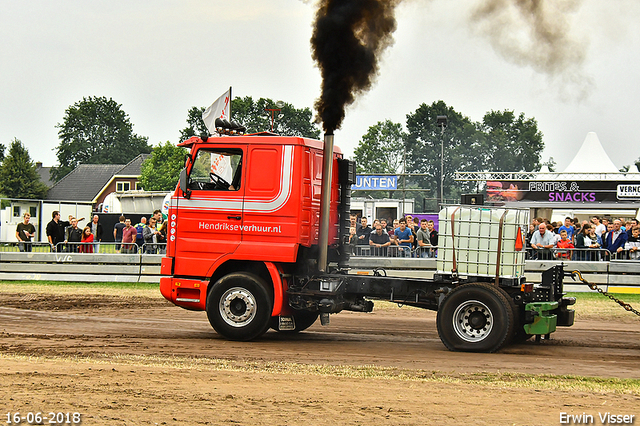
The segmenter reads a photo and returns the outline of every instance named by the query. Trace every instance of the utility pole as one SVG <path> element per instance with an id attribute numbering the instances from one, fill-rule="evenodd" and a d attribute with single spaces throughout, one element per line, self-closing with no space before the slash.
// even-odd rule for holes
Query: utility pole
<path id="1" fill-rule="evenodd" d="M 405 208 L 406 188 L 406 140 L 404 144 L 403 163 L 403 192 L 402 213 L 402 217 L 404 217 L 405 213 Z"/>
<path id="2" fill-rule="evenodd" d="M 436 122 L 437 126 L 441 128 L 441 160 L 440 191 L 440 200 L 439 205 L 442 206 L 444 202 L 444 132 L 447 126 L 447 116 L 443 115 L 437 115 Z"/>

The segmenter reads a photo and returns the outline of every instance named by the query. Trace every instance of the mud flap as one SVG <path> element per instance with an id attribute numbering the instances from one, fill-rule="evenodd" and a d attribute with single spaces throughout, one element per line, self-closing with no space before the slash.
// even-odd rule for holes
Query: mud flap
<path id="1" fill-rule="evenodd" d="M 278 330 L 283 331 L 294 331 L 295 329 L 295 321 L 293 317 L 294 316 L 279 316 L 278 319 Z"/>

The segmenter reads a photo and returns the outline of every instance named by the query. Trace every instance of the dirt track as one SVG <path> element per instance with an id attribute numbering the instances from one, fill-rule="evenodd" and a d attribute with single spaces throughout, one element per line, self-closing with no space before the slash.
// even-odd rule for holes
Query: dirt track
<path id="1" fill-rule="evenodd" d="M 453 353 L 446 350 L 437 336 L 434 312 L 403 308 L 377 310 L 370 314 L 342 313 L 331 317 L 331 326 L 323 327 L 317 323 L 307 331 L 291 338 L 271 331 L 258 341 L 246 343 L 224 341 L 211 329 L 204 313 L 185 311 L 157 298 L 94 295 L 10 294 L 0 294 L 0 395 L 5 403 L 4 412 L 23 411 L 82 411 L 84 424 L 199 424 L 432 424 L 559 424 L 559 412 L 592 414 L 599 425 L 598 412 L 640 415 L 640 397 L 637 392 L 586 391 L 584 387 L 538 386 L 520 373 L 631 379 L 640 379 L 640 322 L 634 318 L 612 321 L 581 320 L 573 327 L 558 330 L 550 341 L 510 346 L 496 354 Z"/>

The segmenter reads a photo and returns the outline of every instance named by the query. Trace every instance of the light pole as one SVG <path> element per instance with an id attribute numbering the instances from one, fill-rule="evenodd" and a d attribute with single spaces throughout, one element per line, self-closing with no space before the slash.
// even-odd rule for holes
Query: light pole
<path id="1" fill-rule="evenodd" d="M 437 126 L 441 128 L 441 164 L 440 187 L 440 207 L 444 202 L 444 172 L 443 174 L 444 166 L 444 132 L 447 125 L 447 116 L 443 115 L 437 115 L 436 122 Z"/>
<path id="2" fill-rule="evenodd" d="M 405 208 L 406 188 L 406 140 L 404 144 L 403 163 L 403 193 L 402 212 L 402 216 L 400 217 L 404 217 L 405 212 Z"/>
<path id="3" fill-rule="evenodd" d="M 271 131 L 272 133 L 274 129 L 275 117 L 275 111 L 280 112 L 283 106 L 284 106 L 284 102 L 280 101 L 276 101 L 276 107 L 278 108 L 265 108 L 265 111 L 269 111 L 271 114 Z"/>

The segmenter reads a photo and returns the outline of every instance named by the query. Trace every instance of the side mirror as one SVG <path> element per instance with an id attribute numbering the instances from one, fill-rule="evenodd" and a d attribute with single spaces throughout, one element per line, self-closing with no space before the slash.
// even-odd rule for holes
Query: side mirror
<path id="1" fill-rule="evenodd" d="M 183 198 L 189 199 L 191 194 L 191 190 L 189 189 L 188 188 L 188 179 L 187 170 L 185 166 L 180 173 L 179 178 L 179 186 L 183 194 Z"/>

